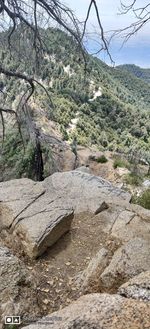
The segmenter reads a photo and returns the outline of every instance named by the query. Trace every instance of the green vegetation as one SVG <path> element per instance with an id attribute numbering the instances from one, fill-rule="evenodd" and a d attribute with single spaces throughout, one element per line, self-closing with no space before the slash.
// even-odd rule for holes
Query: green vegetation
<path id="1" fill-rule="evenodd" d="M 137 186 L 141 184 L 142 180 L 141 176 L 137 175 L 139 174 L 134 173 L 130 173 L 126 175 L 125 174 L 124 181 L 125 183 L 129 185 Z"/>
<path id="2" fill-rule="evenodd" d="M 118 157 L 115 158 L 113 165 L 114 169 L 118 168 L 116 167 L 129 168 L 129 162 L 128 164 L 127 160 L 124 159 L 118 156 Z"/>
<path id="3" fill-rule="evenodd" d="M 126 65 L 122 65 L 118 66 L 119 69 L 128 71 L 129 72 L 136 76 L 136 77 L 141 79 L 148 83 L 150 83 L 150 69 L 147 69 L 141 68 L 133 64 L 124 64 Z"/>
<path id="4" fill-rule="evenodd" d="M 134 203 L 139 205 L 145 208 L 150 210 L 150 189 L 148 189 L 144 191 L 140 196 L 134 195 L 132 198 L 132 203 Z"/>
<path id="5" fill-rule="evenodd" d="M 106 155 L 102 155 L 95 160 L 99 163 L 107 163 L 108 159 L 104 156 Z"/>
<path id="6" fill-rule="evenodd" d="M 8 324 L 6 326 L 5 324 L 5 329 L 17 329 L 18 326 L 11 324 L 13 325 L 9 324 L 11 325 Z"/>
<path id="7" fill-rule="evenodd" d="M 15 178 L 19 178 L 23 176 L 23 175 L 28 177 L 32 179 L 34 179 L 34 148 L 31 142 L 27 140 L 28 141 L 25 141 L 26 146 L 25 151 L 23 147 L 22 141 L 18 132 L 17 129 L 14 129 L 13 132 L 8 132 L 7 134 L 7 138 L 5 139 L 0 160 L 0 171 L 2 176 L 1 179 L 4 177 L 6 172 L 8 178 L 12 176 Z"/>
<path id="8" fill-rule="evenodd" d="M 87 55 L 87 71 L 85 76 L 84 71 L 84 61 L 74 40 L 63 32 L 57 29 L 49 29 L 40 31 L 46 36 L 47 44 L 47 54 L 41 55 L 39 68 L 35 68 L 35 55 L 31 46 L 30 33 L 27 33 L 27 37 L 19 39 L 18 34 L 21 35 L 21 27 L 20 26 L 13 36 L 12 43 L 15 47 L 10 54 L 5 49 L 5 33 L 0 33 L 0 37 L 3 41 L 4 47 L 0 51 L 0 61 L 2 57 L 5 65 L 11 70 L 18 70 L 34 76 L 42 82 L 49 92 L 54 107 L 52 107 L 48 97 L 39 86 L 33 97 L 32 102 L 37 110 L 42 112 L 48 120 L 52 120 L 56 122 L 62 135 L 63 139 L 71 141 L 76 138 L 77 144 L 88 145 L 88 146 L 97 145 L 101 151 L 106 150 L 127 153 L 135 148 L 142 150 L 147 154 L 150 148 L 150 101 L 149 84 L 143 80 L 138 78 L 132 73 L 120 68 L 113 68 L 108 66 L 97 58 Z M 18 140 L 19 137 L 11 143 L 9 134 L 8 133 L 0 161 L 0 166 L 15 168 L 15 177 L 21 177 L 25 171 L 29 177 L 32 177 L 32 155 L 31 145 L 28 146 L 29 160 L 24 156 L 21 144 Z M 25 91 L 25 84 L 21 83 L 13 78 L 7 79 L 2 75 L 0 83 L 1 89 L 6 91 L 5 101 L 11 108 L 16 106 L 18 101 L 18 95 Z M 67 130 L 72 119 L 78 117 L 77 125 L 73 132 Z M 101 92 L 101 96 L 94 98 L 95 93 L 100 88 Z M 33 119 L 36 119 L 37 112 L 33 110 Z M 49 174 L 49 165 L 45 170 L 45 175 Z M 14 129 L 12 124 L 10 131 L 14 136 Z M 114 166 L 120 166 L 116 162 Z M 15 51 L 18 47 L 19 52 Z"/>

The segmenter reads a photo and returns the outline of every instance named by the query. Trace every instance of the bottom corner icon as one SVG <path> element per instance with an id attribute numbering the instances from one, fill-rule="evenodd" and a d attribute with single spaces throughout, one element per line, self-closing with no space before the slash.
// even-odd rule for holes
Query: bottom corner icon
<path id="1" fill-rule="evenodd" d="M 15 325 L 20 324 L 20 316 L 5 316 L 5 324 L 8 324 L 6 325 L 11 324 L 17 324 Z"/>
<path id="2" fill-rule="evenodd" d="M 20 316 L 13 316 L 13 324 L 20 324 Z"/>
<path id="3" fill-rule="evenodd" d="M 12 324 L 13 322 L 13 317 L 11 316 L 6 316 L 5 319 L 5 324 Z"/>

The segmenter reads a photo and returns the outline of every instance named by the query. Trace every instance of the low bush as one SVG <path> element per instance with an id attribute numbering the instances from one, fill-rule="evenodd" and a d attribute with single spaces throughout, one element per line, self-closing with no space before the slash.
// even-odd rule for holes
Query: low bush
<path id="1" fill-rule="evenodd" d="M 137 186 L 141 184 L 142 182 L 142 181 L 141 177 L 137 174 L 133 173 L 128 173 L 130 174 L 125 175 L 124 180 L 125 183 L 131 185 Z"/>
<path id="2" fill-rule="evenodd" d="M 119 157 L 115 158 L 113 165 L 114 169 L 118 168 L 116 167 L 128 168 L 128 162 L 125 160 Z"/>
<path id="3" fill-rule="evenodd" d="M 99 163 L 105 163 L 109 160 L 104 156 L 106 155 L 102 155 L 95 160 Z"/>
<path id="4" fill-rule="evenodd" d="M 150 210 L 150 189 L 147 189 L 147 190 L 143 192 L 140 196 L 135 195 L 133 196 L 131 201 L 133 201 L 131 202 L 139 205 L 145 208 Z"/>

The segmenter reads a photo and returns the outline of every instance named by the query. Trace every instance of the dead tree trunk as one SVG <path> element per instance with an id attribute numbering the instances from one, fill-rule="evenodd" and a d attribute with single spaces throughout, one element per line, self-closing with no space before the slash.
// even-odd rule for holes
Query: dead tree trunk
<path id="1" fill-rule="evenodd" d="M 33 165 L 33 179 L 35 179 L 37 181 L 41 181 L 44 179 L 44 175 L 43 170 L 44 172 L 44 167 L 42 153 L 41 143 L 40 138 L 40 134 L 39 130 L 36 126 L 31 116 L 29 107 L 26 106 L 24 109 L 25 120 L 26 122 L 26 127 L 28 127 L 29 134 L 32 144 L 34 148 Z"/>
<path id="2" fill-rule="evenodd" d="M 38 181 L 42 181 L 44 179 L 43 174 L 44 167 L 43 165 L 43 161 L 41 145 L 39 137 L 40 135 L 39 131 L 37 130 L 35 133 L 35 150 L 34 167 L 34 175 L 36 180 Z"/>

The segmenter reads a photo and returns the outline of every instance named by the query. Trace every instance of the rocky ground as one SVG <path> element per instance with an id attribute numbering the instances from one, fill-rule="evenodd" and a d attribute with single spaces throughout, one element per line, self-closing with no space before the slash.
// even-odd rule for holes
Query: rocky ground
<path id="1" fill-rule="evenodd" d="M 4 326 L 4 316 L 11 315 L 21 315 L 21 327 L 26 326 L 31 329 L 46 329 L 50 328 L 65 329 L 99 329 L 103 328 L 110 329 L 142 329 L 150 327 L 150 211 L 130 204 L 131 195 L 114 186 L 106 180 L 89 174 L 87 168 L 83 167 L 76 171 L 54 174 L 38 184 L 28 179 L 16 180 L 0 183 L 0 278 L 0 294 L 2 329 Z"/>

